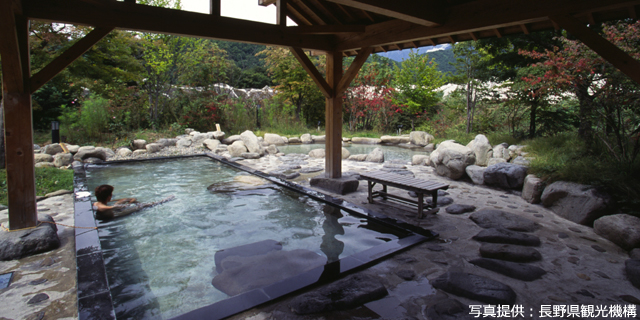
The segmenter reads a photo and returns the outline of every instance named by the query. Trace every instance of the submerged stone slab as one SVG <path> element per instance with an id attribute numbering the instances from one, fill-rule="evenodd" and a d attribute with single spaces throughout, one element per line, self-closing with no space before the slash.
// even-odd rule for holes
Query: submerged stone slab
<path id="1" fill-rule="evenodd" d="M 536 223 L 530 220 L 505 211 L 489 209 L 486 209 L 475 212 L 469 217 L 479 226 L 483 228 L 503 228 L 515 231 L 530 232 L 537 230 L 540 226 Z"/>
<path id="2" fill-rule="evenodd" d="M 350 309 L 381 298 L 388 294 L 387 290 L 377 277 L 365 274 L 356 274 L 346 278 L 335 282 L 317 290 L 302 295 L 295 298 L 290 302 L 290 306 L 293 311 L 298 314 L 308 314 L 338 310 Z"/>
<path id="3" fill-rule="evenodd" d="M 498 259 L 519 262 L 537 261 L 542 259 L 540 252 L 535 249 L 530 247 L 507 244 L 483 243 L 480 249 L 481 257 Z"/>
<path id="4" fill-rule="evenodd" d="M 335 193 L 343 195 L 349 193 L 357 191 L 358 186 L 359 184 L 358 180 L 353 177 L 343 177 L 335 179 L 333 178 L 327 178 L 323 175 L 322 175 L 311 178 L 310 183 L 311 186 L 326 190 Z"/>
<path id="5" fill-rule="evenodd" d="M 471 315 L 468 306 L 463 304 L 459 301 L 455 299 L 448 298 L 439 301 L 433 305 L 426 309 L 426 315 L 428 319 L 437 320 L 465 320 L 478 319 Z"/>
<path id="6" fill-rule="evenodd" d="M 481 231 L 477 235 L 473 237 L 474 240 L 493 243 L 498 243 L 519 245 L 530 246 L 540 246 L 540 239 L 536 236 L 509 230 L 502 228 L 490 228 Z"/>
<path id="7" fill-rule="evenodd" d="M 272 251 L 265 254 L 254 256 L 229 256 L 222 261 L 222 267 L 224 271 L 213 278 L 212 285 L 229 296 L 233 296 L 251 290 L 264 287 L 270 284 L 278 282 L 325 264 L 327 259 L 311 251 L 302 249 L 298 249 L 290 251 Z"/>
<path id="8" fill-rule="evenodd" d="M 454 204 L 446 208 L 446 212 L 452 214 L 461 214 L 474 211 L 476 208 L 475 206 L 471 205 L 458 204 Z"/>
<path id="9" fill-rule="evenodd" d="M 457 295 L 471 299 L 491 304 L 513 304 L 516 300 L 516 294 L 511 287 L 498 281 L 477 275 L 459 272 L 447 272 L 434 280 L 433 285 L 436 288 Z"/>
<path id="10" fill-rule="evenodd" d="M 269 252 L 282 250 L 282 245 L 280 242 L 273 240 L 265 240 L 245 245 L 220 250 L 215 253 L 214 258 L 215 263 L 217 272 L 220 273 L 224 270 L 222 266 L 222 262 L 227 258 L 233 256 L 253 256 L 265 254 Z"/>
<path id="11" fill-rule="evenodd" d="M 0 261 L 5 261 L 19 259 L 23 257 L 29 256 L 53 250 L 60 246 L 60 241 L 57 234 L 57 228 L 52 217 L 48 215 L 38 215 L 38 221 L 45 221 L 51 223 L 42 223 L 36 228 L 10 232 L 0 230 Z"/>
<path id="12" fill-rule="evenodd" d="M 627 277 L 632 284 L 637 288 L 640 288 L 640 259 L 630 259 L 625 262 L 625 270 Z"/>
<path id="13" fill-rule="evenodd" d="M 546 271 L 538 267 L 528 264 L 485 258 L 480 258 L 469 261 L 471 263 L 478 266 L 504 275 L 513 278 L 525 281 L 531 281 L 536 280 L 546 274 Z"/>

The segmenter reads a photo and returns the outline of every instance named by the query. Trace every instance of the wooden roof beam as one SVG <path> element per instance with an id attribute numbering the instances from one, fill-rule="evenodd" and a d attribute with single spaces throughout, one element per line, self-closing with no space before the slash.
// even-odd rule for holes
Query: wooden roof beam
<path id="1" fill-rule="evenodd" d="M 0 55 L 2 58 L 2 78 L 3 88 L 5 92 L 12 92 L 21 93 L 25 91 L 25 78 L 23 77 L 22 64 L 23 64 L 18 37 L 18 31 L 16 27 L 16 19 L 11 1 L 0 1 Z"/>
<path id="2" fill-rule="evenodd" d="M 419 48 L 418 43 L 417 41 L 410 41 L 412 42 L 408 42 L 416 49 L 417 49 Z"/>
<path id="3" fill-rule="evenodd" d="M 520 24 L 520 26 L 524 34 L 529 35 L 530 33 L 530 32 L 526 24 Z"/>
<path id="4" fill-rule="evenodd" d="M 502 38 L 502 34 L 498 28 L 494 28 L 496 29 L 493 29 L 494 33 L 495 34 L 497 38 Z"/>
<path id="5" fill-rule="evenodd" d="M 478 41 L 478 38 L 476 33 L 474 32 L 469 32 L 470 37 L 475 41 Z"/>
<path id="6" fill-rule="evenodd" d="M 549 19 L 554 22 L 577 38 L 594 51 L 639 84 L 640 84 L 640 62 L 629 55 L 594 31 L 589 28 L 578 20 L 570 16 L 550 16 Z"/>
<path id="7" fill-rule="evenodd" d="M 276 24 L 285 27 L 287 26 L 287 17 L 288 13 L 287 6 L 287 0 L 276 0 L 276 5 L 277 9 L 276 14 Z"/>
<path id="8" fill-rule="evenodd" d="M 72 0 L 22 0 L 24 14 L 28 17 L 33 19 L 83 25 L 113 27 L 130 30 L 216 39 L 281 46 L 292 46 L 325 51 L 333 50 L 333 40 L 331 36 L 319 35 L 299 35 L 287 33 L 282 27 L 276 25 L 223 17 L 216 17 L 206 14 L 114 1 Z"/>
<path id="9" fill-rule="evenodd" d="M 294 26 L 285 28 L 289 32 L 299 34 L 327 34 L 350 33 L 365 33 L 365 25 L 313 25 L 311 26 Z"/>
<path id="10" fill-rule="evenodd" d="M 210 15 L 217 17 L 221 16 L 221 0 L 210 0 Z M 131 0 L 133 1 L 134 4 L 135 2 L 135 0 Z"/>
<path id="11" fill-rule="evenodd" d="M 316 67 L 306 54 L 301 48 L 291 47 L 290 46 L 290 50 L 296 59 L 300 62 L 302 66 L 312 79 L 317 85 L 325 97 L 329 98 L 333 97 L 333 90 L 324 78 L 317 69 Z"/>
<path id="12" fill-rule="evenodd" d="M 399 1 L 377 0 L 326 0 L 344 5 L 387 16 L 411 22 L 417 24 L 427 26 L 437 26 L 442 25 L 445 21 L 446 15 L 445 11 L 441 9 L 440 2 L 431 0 L 427 1 L 423 0 L 409 0 Z"/>
<path id="13" fill-rule="evenodd" d="M 360 50 L 355 58 L 339 82 L 336 94 L 339 95 L 346 91 L 352 81 L 357 75 L 359 71 L 370 55 L 373 51 L 373 47 L 367 47 Z"/>
<path id="14" fill-rule="evenodd" d="M 636 8 L 633 4 L 632 6 L 629 6 L 628 9 L 630 18 L 635 19 L 639 18 L 638 17 L 637 13 Z"/>

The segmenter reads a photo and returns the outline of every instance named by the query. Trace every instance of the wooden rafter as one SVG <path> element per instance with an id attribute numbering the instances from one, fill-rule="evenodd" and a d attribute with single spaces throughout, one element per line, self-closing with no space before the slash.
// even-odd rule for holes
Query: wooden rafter
<path id="1" fill-rule="evenodd" d="M 287 5 L 288 1 L 286 0 L 277 0 L 276 3 L 277 10 L 276 17 L 276 24 L 282 26 L 286 27 L 287 23 L 287 18 L 288 14 Z"/>
<path id="2" fill-rule="evenodd" d="M 121 29 L 219 39 L 271 45 L 292 46 L 326 51 L 332 49 L 333 43 L 331 37 L 323 35 L 304 35 L 286 34 L 279 26 L 263 23 L 223 17 L 216 17 L 206 14 L 113 1 L 71 0 L 23 0 L 23 8 L 24 14 L 33 19 L 84 25 L 103 26 L 115 26 Z M 167 23 L 170 21 L 179 21 L 179 23 Z"/>
<path id="3" fill-rule="evenodd" d="M 502 38 L 502 34 L 500 30 L 498 29 L 500 28 L 497 28 L 493 29 L 494 33 L 495 34 L 497 38 Z"/>
<path id="4" fill-rule="evenodd" d="M 299 12 L 303 12 L 315 22 L 314 24 L 325 25 L 329 24 L 325 17 L 322 16 L 317 12 L 310 7 L 305 1 L 301 0 L 290 0 L 294 6 L 295 5 L 299 10 Z"/>
<path id="5" fill-rule="evenodd" d="M 635 19 L 637 19 L 638 18 L 636 8 L 633 4 L 632 6 L 629 6 L 628 9 L 630 18 Z"/>
<path id="6" fill-rule="evenodd" d="M 441 2 L 437 1 L 411 0 L 398 1 L 376 0 L 327 0 L 329 1 L 375 13 L 411 22 L 417 24 L 427 26 L 437 26 L 443 24 L 446 18 L 446 12 L 439 8 Z"/>
<path id="7" fill-rule="evenodd" d="M 629 55 L 594 31 L 589 28 L 575 18 L 568 16 L 551 16 L 549 18 L 581 41 L 632 79 L 640 84 L 640 62 Z"/>
<path id="8" fill-rule="evenodd" d="M 323 94 L 327 98 L 333 97 L 333 90 L 317 69 L 316 67 L 306 54 L 301 48 L 291 47 L 290 46 L 290 50 L 294 56 L 301 64 L 305 71 L 310 75 L 312 79 L 320 89 Z"/>
<path id="9" fill-rule="evenodd" d="M 331 10 L 330 10 L 321 2 L 317 0 L 306 0 L 311 3 L 320 11 L 334 23 L 337 24 L 343 24 L 343 22 L 334 15 Z"/>
<path id="10" fill-rule="evenodd" d="M 105 36 L 113 30 L 113 27 L 98 27 L 78 41 L 71 47 L 61 54 L 36 74 L 31 77 L 30 82 L 30 88 L 32 94 L 41 87 L 88 50 Z"/>
<path id="11" fill-rule="evenodd" d="M 479 40 L 478 39 L 478 38 L 475 32 L 469 32 L 470 37 L 475 41 Z"/>
<path id="12" fill-rule="evenodd" d="M 336 95 L 341 95 L 349 86 L 352 81 L 357 75 L 361 68 L 363 66 L 367 59 L 373 51 L 373 47 L 368 47 L 362 49 L 357 55 L 343 76 L 339 83 L 336 91 Z"/>
<path id="13" fill-rule="evenodd" d="M 299 26 L 307 26 L 312 25 L 312 22 L 306 18 L 300 13 L 299 14 L 298 10 L 289 3 L 287 5 L 287 10 L 289 14 L 289 18 L 293 21 Z"/>
<path id="14" fill-rule="evenodd" d="M 450 42 L 452 45 L 456 43 L 457 42 L 452 35 L 450 35 L 446 37 L 450 40 Z"/>
<path id="15" fill-rule="evenodd" d="M 530 32 L 526 24 L 520 24 L 521 30 L 522 28 L 523 33 L 527 35 L 531 33 Z"/>
<path id="16" fill-rule="evenodd" d="M 419 47 L 417 42 L 415 41 L 410 41 L 412 42 L 408 42 L 416 49 L 420 48 Z"/>
<path id="17" fill-rule="evenodd" d="M 352 33 L 361 33 L 365 32 L 365 25 L 315 25 L 313 26 L 307 26 L 287 27 L 287 31 L 292 33 L 303 34 L 329 34 Z"/>
<path id="18" fill-rule="evenodd" d="M 219 17 L 221 14 L 221 0 L 210 0 L 210 15 L 217 17 Z"/>

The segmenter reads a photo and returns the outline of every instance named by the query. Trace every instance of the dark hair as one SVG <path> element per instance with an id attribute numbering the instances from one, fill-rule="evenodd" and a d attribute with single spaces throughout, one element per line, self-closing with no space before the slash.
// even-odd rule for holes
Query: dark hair
<path id="1" fill-rule="evenodd" d="M 109 196 L 111 196 L 114 189 L 114 187 L 110 185 L 101 185 L 95 188 L 95 195 L 99 203 L 100 202 L 105 202 L 108 200 Z"/>

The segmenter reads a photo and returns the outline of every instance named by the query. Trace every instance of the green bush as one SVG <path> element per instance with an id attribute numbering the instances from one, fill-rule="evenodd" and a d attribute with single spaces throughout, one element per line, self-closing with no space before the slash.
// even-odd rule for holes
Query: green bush
<path id="1" fill-rule="evenodd" d="M 37 195 L 42 196 L 58 190 L 73 190 L 73 171 L 69 170 L 54 168 L 35 168 L 36 192 Z M 0 170 L 0 204 L 8 205 L 8 195 L 6 170 Z"/>

